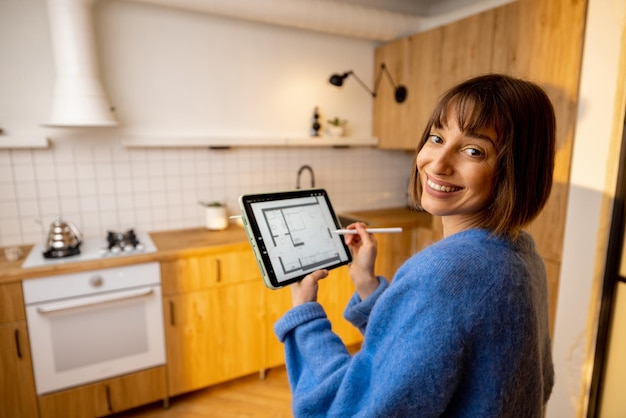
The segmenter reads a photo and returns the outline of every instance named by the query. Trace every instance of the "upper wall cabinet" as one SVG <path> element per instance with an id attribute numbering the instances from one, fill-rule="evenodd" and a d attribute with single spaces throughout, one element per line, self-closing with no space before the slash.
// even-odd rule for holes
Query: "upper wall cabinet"
<path id="1" fill-rule="evenodd" d="M 390 85 L 382 83 L 374 105 L 374 135 L 379 138 L 379 147 L 389 149 L 415 149 L 437 100 L 444 91 L 458 82 L 473 76 L 493 71 L 496 67 L 503 71 L 511 57 L 507 54 L 508 48 L 496 49 L 494 39 L 499 36 L 506 26 L 499 21 L 508 17 L 509 13 L 501 9 L 516 7 L 515 2 L 450 24 L 386 44 L 376 49 L 375 56 L 375 68 L 379 67 L 381 62 L 385 62 L 391 73 L 394 80 L 408 87 L 408 99 L 402 104 L 395 103 Z"/>
<path id="2" fill-rule="evenodd" d="M 436 29 L 390 43 L 376 49 L 375 54 L 375 65 L 377 69 L 383 61 L 396 82 L 403 84 L 407 87 L 408 93 L 406 102 L 399 104 L 394 101 L 393 87 L 388 83 L 381 83 L 374 105 L 373 127 L 375 136 L 379 138 L 379 147 L 391 149 L 414 149 L 429 116 L 429 110 L 439 94 L 441 89 L 441 49 L 443 42 L 443 29 Z"/>
<path id="3" fill-rule="evenodd" d="M 442 63 L 442 92 L 456 84 L 470 77 L 491 72 L 493 59 L 495 11 L 491 10 L 462 20 L 443 27 L 443 41 L 441 49 Z M 434 106 L 434 101 L 430 106 Z"/>

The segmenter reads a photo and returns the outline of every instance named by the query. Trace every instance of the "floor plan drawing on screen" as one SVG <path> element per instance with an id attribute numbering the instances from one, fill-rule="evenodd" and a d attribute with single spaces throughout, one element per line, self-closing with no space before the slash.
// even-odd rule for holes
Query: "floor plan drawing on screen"
<path id="1" fill-rule="evenodd" d="M 278 289 L 295 283 L 314 271 L 322 269 L 332 270 L 350 263 L 351 259 L 350 249 L 344 241 L 344 236 L 337 234 L 336 230 L 341 228 L 328 195 L 324 189 L 297 189 L 297 190 L 241 195 L 239 199 L 239 204 L 242 211 L 243 224 L 264 282 L 271 289 Z"/>
<path id="2" fill-rule="evenodd" d="M 339 260 L 340 256 L 335 245 L 335 239 L 329 226 L 328 215 L 324 213 L 323 209 L 316 199 L 309 199 L 308 201 L 295 204 L 267 208 L 263 209 L 263 216 L 271 234 L 271 243 L 266 240 L 267 250 L 275 269 L 280 268 L 284 275 L 325 266 L 332 262 Z"/>

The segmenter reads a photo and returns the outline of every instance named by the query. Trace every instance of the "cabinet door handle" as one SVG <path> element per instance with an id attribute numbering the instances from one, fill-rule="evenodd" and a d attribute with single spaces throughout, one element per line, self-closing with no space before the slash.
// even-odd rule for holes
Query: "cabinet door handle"
<path id="1" fill-rule="evenodd" d="M 175 307 L 174 302 L 170 300 L 169 302 L 170 314 L 170 322 L 171 326 L 175 326 Z"/>
<path id="2" fill-rule="evenodd" d="M 110 388 L 107 384 L 105 387 L 106 398 L 108 410 L 109 412 L 113 412 L 113 409 L 111 399 L 111 395 Z"/>
<path id="3" fill-rule="evenodd" d="M 17 356 L 18 358 L 22 358 L 22 353 L 20 345 L 19 334 L 19 329 L 15 329 L 14 335 L 15 339 L 16 348 Z"/>
<path id="4" fill-rule="evenodd" d="M 219 283 L 221 280 L 221 260 L 219 259 L 216 260 L 217 274 L 217 282 Z"/>

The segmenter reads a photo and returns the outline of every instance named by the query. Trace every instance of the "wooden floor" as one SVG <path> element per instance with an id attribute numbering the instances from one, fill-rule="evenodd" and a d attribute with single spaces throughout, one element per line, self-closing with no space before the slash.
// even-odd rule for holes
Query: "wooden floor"
<path id="1" fill-rule="evenodd" d="M 116 418 L 226 418 L 250 417 L 259 418 L 289 418 L 293 417 L 290 406 L 291 402 L 291 395 L 284 366 L 267 371 L 264 381 L 257 375 L 253 375 L 195 392 L 179 396 L 171 399 L 169 408 L 164 409 L 162 403 L 150 405 L 115 415 Z"/>

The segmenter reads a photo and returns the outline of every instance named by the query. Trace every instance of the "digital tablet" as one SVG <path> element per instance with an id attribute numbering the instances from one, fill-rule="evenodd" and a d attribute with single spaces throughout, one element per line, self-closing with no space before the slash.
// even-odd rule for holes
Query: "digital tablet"
<path id="1" fill-rule="evenodd" d="M 272 289 L 278 289 L 298 281 L 311 272 L 321 269 L 332 269 L 351 262 L 351 254 L 342 236 L 334 233 L 340 226 L 326 191 L 322 189 L 308 189 L 275 193 L 242 195 L 239 200 L 244 226 L 255 255 L 266 286 Z"/>

